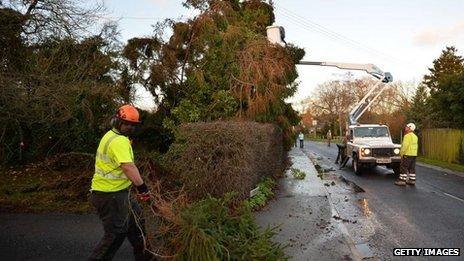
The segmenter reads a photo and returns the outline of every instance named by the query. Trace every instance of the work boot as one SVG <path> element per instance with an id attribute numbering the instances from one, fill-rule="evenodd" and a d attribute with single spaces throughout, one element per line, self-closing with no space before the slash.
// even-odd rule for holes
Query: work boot
<path id="1" fill-rule="evenodd" d="M 415 185 L 416 177 L 416 175 L 414 174 L 409 174 L 408 180 L 405 182 L 409 185 Z"/>
<path id="2" fill-rule="evenodd" d="M 406 185 L 407 175 L 408 174 L 400 174 L 398 179 L 399 180 L 395 181 L 395 185 L 401 186 L 405 186 Z"/>

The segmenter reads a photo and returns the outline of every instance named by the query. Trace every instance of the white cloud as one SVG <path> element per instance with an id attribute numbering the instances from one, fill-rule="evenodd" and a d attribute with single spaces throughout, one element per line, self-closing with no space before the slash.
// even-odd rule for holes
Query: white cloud
<path id="1" fill-rule="evenodd" d="M 159 5 L 163 6 L 169 1 L 165 0 L 149 0 L 149 2 L 151 2 L 157 5 Z"/>
<path id="2" fill-rule="evenodd" d="M 440 28 L 436 27 L 432 28 L 428 28 L 416 34 L 413 38 L 414 44 L 419 45 L 432 46 L 451 40 L 455 40 L 459 38 L 464 35 L 464 21 L 462 21 L 457 23 L 450 27 L 442 27 Z"/>

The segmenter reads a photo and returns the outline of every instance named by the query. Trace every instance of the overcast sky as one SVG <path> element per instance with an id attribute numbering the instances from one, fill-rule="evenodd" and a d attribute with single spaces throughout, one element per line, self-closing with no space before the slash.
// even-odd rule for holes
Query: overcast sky
<path id="1" fill-rule="evenodd" d="M 457 47 L 461 56 L 464 52 L 464 0 L 349 0 L 274 0 L 277 25 L 284 26 L 286 33 L 286 41 L 297 45 L 307 50 L 304 60 L 315 61 L 330 61 L 360 63 L 373 63 L 385 71 L 391 72 L 395 80 L 419 82 L 445 46 L 452 45 Z M 118 22 L 123 42 L 133 37 L 148 36 L 152 34 L 152 24 L 167 18 L 191 17 L 194 13 L 182 6 L 183 0 L 147 0 L 127 1 L 105 0 L 110 19 L 124 17 Z M 342 76 L 345 72 L 335 68 L 308 66 L 298 66 L 300 86 L 296 94 L 290 101 L 298 101 L 310 96 L 316 85 Z M 145 93 L 138 93 L 142 98 L 149 96 Z M 365 74 L 356 72 L 354 76 L 361 76 Z M 145 99 L 144 104 L 148 104 L 148 99 Z"/>

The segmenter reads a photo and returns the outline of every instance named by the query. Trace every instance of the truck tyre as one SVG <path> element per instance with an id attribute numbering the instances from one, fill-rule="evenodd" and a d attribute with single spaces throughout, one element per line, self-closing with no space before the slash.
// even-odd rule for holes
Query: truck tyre
<path id="1" fill-rule="evenodd" d="M 356 175 L 361 175 L 362 169 L 362 164 L 360 164 L 358 160 L 357 155 L 353 155 L 353 169 Z"/>

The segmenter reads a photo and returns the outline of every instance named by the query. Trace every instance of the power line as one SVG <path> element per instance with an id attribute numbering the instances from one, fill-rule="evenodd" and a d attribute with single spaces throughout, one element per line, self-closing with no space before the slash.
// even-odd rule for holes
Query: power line
<path id="1" fill-rule="evenodd" d="M 153 21 L 153 20 L 157 21 L 162 20 L 169 19 L 171 18 L 165 17 L 145 16 L 111 16 L 97 15 L 93 15 L 93 17 L 102 19 L 114 21 L 121 20 L 149 20 Z M 193 11 L 191 11 L 189 15 L 189 16 L 182 15 L 181 17 L 175 19 L 180 19 L 192 17 L 193 13 Z"/>
<path id="2" fill-rule="evenodd" d="M 110 18 L 117 19 L 121 19 L 138 20 L 161 20 L 166 18 L 156 17 L 143 17 L 127 16 L 122 16 L 120 17 L 108 17 Z"/>
<path id="3" fill-rule="evenodd" d="M 298 26 L 301 26 L 302 28 L 312 32 L 314 31 L 318 32 L 322 34 L 326 37 L 331 39 L 335 41 L 339 41 L 341 39 L 337 37 L 327 33 L 319 29 L 308 26 L 305 23 L 298 19 L 288 15 L 284 14 L 282 14 L 286 20 L 287 20 Z M 350 43 L 344 43 L 349 45 L 352 47 L 359 49 L 359 47 Z"/>
<path id="4" fill-rule="evenodd" d="M 312 26 L 314 25 L 309 24 L 300 18 L 288 13 L 281 12 L 282 15 L 293 22 L 298 24 L 306 29 L 311 31 L 315 31 L 333 40 L 357 49 L 360 50 L 369 52 L 369 53 L 381 56 L 396 63 L 403 63 L 403 62 L 394 57 L 371 48 L 360 44 L 354 41 L 348 40 L 342 36 L 338 34 L 320 27 Z"/>
<path id="5" fill-rule="evenodd" d="M 319 24 L 288 9 L 278 4 L 273 4 L 277 7 L 275 10 L 280 13 L 290 21 L 306 29 L 311 31 L 315 31 L 331 39 L 345 44 L 350 46 L 350 47 L 369 52 L 369 53 L 381 56 L 387 59 L 396 63 L 403 64 L 407 63 L 391 55 L 387 54 L 383 52 L 370 47 L 348 37 L 333 31 Z M 113 16 L 105 16 L 95 15 L 95 17 L 103 19 L 115 21 L 118 20 L 148 20 L 153 21 L 167 19 L 160 17 L 154 17 L 132 16 L 121 16 L 117 17 Z M 193 12 L 189 13 L 192 15 Z"/>
<path id="6" fill-rule="evenodd" d="M 331 39 L 337 41 L 342 42 L 351 46 L 355 48 L 364 50 L 373 54 L 379 55 L 392 61 L 396 63 L 405 64 L 405 62 L 395 57 L 370 47 L 331 30 L 319 24 L 297 14 L 279 5 L 276 5 L 277 9 L 275 10 L 280 13 L 287 18 L 309 30 L 318 32 Z"/>
<path id="7" fill-rule="evenodd" d="M 293 18 L 299 22 L 321 33 L 334 39 L 334 38 L 349 44 L 353 46 L 353 45 L 359 48 L 367 49 L 368 51 L 373 52 L 377 54 L 381 54 L 382 56 L 386 56 L 390 59 L 397 59 L 387 54 L 385 54 L 379 51 L 364 45 L 343 35 L 337 33 L 321 25 L 314 22 L 295 13 L 281 6 L 281 10 L 276 10 L 285 16 Z"/>
<path id="8" fill-rule="evenodd" d="M 133 16 L 110 16 L 96 15 L 92 15 L 96 18 L 113 21 L 122 20 L 152 20 L 150 21 L 157 20 L 163 20 L 167 18 L 159 17 L 151 17 Z"/>

